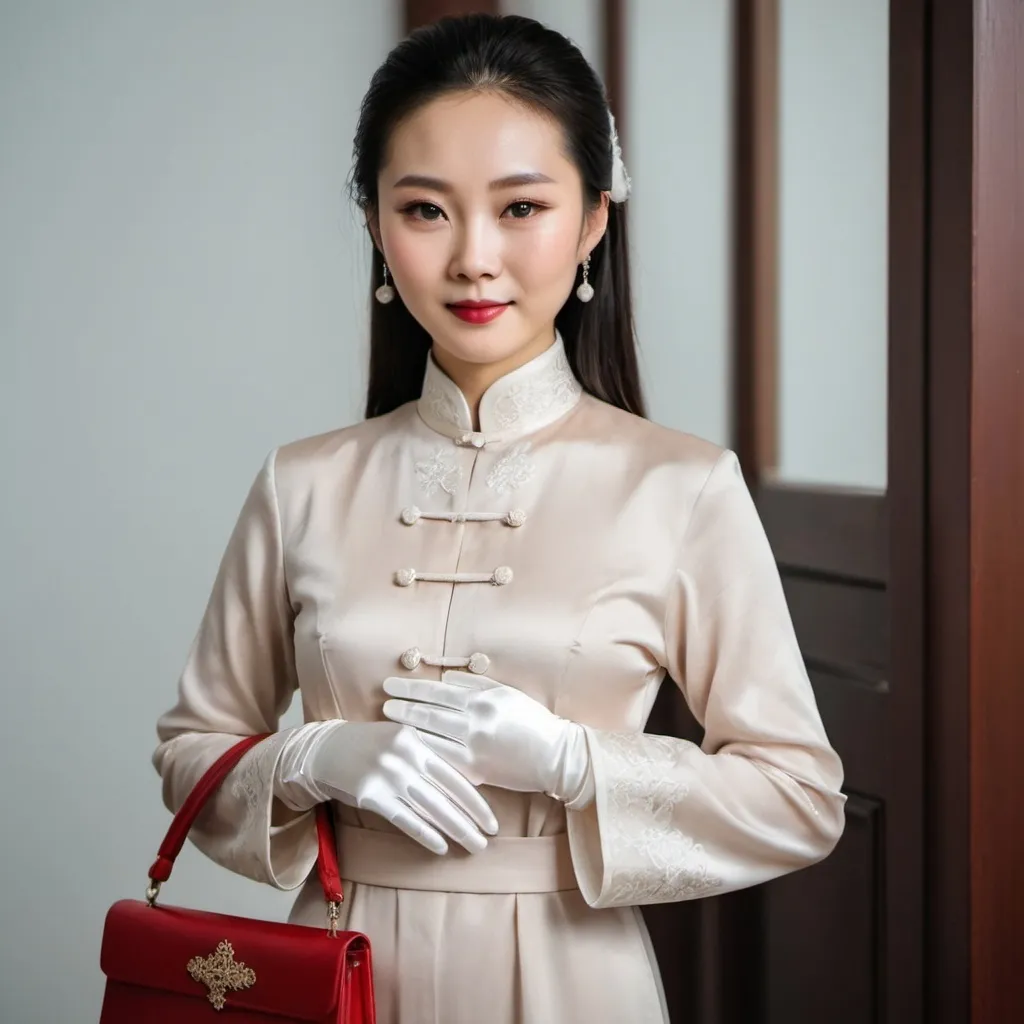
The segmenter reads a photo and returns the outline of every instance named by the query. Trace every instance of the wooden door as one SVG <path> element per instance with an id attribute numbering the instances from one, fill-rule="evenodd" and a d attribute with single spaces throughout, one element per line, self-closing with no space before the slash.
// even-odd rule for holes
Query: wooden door
<path id="1" fill-rule="evenodd" d="M 829 736 L 844 760 L 847 828 L 835 852 L 822 864 L 763 886 L 757 908 L 762 937 L 760 1005 L 742 1019 L 778 1024 L 800 1020 L 852 1024 L 922 1020 L 924 829 L 923 635 L 923 501 L 924 424 L 923 377 L 924 128 L 922 43 L 925 26 L 923 3 L 889 4 L 888 173 L 888 449 L 886 490 L 875 492 L 773 483 L 771 423 L 778 423 L 778 397 L 770 391 L 781 340 L 773 334 L 779 322 L 773 295 L 778 282 L 771 261 L 778 250 L 777 217 L 765 206 L 778 201 L 777 165 L 778 81 L 778 5 L 759 0 L 738 5 L 739 53 L 749 53 L 738 101 L 737 131 L 749 131 L 750 177 L 739 176 L 740 202 L 750 215 L 737 221 L 737 279 L 751 289 L 737 335 L 737 440 L 780 570 L 807 667 Z M 843 389 L 843 380 L 821 380 L 825 389 Z"/>
<path id="2" fill-rule="evenodd" d="M 1024 1019 L 1024 802 L 1019 753 L 1024 724 L 1024 398 L 1024 117 L 1020 86 L 1024 57 L 1024 4 L 1011 0 L 889 0 L 888 315 L 888 486 L 881 495 L 773 483 L 775 404 L 775 191 L 776 0 L 736 0 L 736 442 L 775 551 L 823 718 L 846 766 L 847 830 L 836 852 L 821 865 L 755 889 L 651 914 L 674 1021 L 860 1024 L 997 1024 Z M 668 689 L 651 727 L 700 738 Z"/>
<path id="3" fill-rule="evenodd" d="M 888 487 L 882 492 L 787 484 L 776 481 L 778 402 L 778 231 L 779 3 L 775 0 L 737 0 L 735 7 L 734 445 L 741 459 L 779 565 L 798 637 L 827 730 L 844 763 L 848 824 L 835 853 L 822 863 L 761 887 L 650 915 L 675 1020 L 743 1024 L 867 1024 L 922 1021 L 924 830 L 923 633 L 924 384 L 924 0 L 889 5 Z M 667 728 L 700 739 L 668 690 L 651 729 Z"/>

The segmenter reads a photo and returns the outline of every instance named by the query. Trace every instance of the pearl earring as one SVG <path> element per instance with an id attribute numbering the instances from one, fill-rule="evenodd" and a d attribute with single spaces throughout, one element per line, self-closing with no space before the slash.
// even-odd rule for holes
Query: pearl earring
<path id="1" fill-rule="evenodd" d="M 588 278 L 590 261 L 588 255 L 583 262 L 583 280 L 576 290 L 576 294 L 579 300 L 584 303 L 591 301 L 595 294 L 593 286 L 589 282 Z"/>
<path id="2" fill-rule="evenodd" d="M 395 290 L 388 282 L 388 271 L 386 261 L 383 265 L 383 284 L 376 289 L 375 296 L 378 302 L 385 305 L 391 303 L 395 296 Z"/>

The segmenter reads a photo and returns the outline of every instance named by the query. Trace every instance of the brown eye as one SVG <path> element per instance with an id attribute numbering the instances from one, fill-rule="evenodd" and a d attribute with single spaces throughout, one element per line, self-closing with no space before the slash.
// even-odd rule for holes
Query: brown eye
<path id="1" fill-rule="evenodd" d="M 538 208 L 536 204 L 526 201 L 520 201 L 512 204 L 507 208 L 507 211 L 513 219 L 524 219 L 528 217 Z"/>
<path id="2" fill-rule="evenodd" d="M 425 202 L 419 202 L 410 205 L 405 208 L 404 212 L 413 218 L 428 222 L 434 222 L 443 217 L 443 212 L 440 208 L 433 204 Z"/>
<path id="3" fill-rule="evenodd" d="M 432 204 L 424 203 L 419 208 L 421 213 L 422 219 L 429 221 L 434 221 L 443 216 L 443 211 L 438 207 Z"/>

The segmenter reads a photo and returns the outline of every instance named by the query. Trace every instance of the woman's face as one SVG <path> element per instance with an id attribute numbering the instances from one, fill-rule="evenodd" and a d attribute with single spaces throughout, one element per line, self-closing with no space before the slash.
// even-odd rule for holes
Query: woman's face
<path id="1" fill-rule="evenodd" d="M 379 208 L 370 223 L 402 301 L 433 339 L 435 354 L 444 368 L 465 364 L 500 364 L 504 373 L 547 349 L 554 339 L 554 319 L 575 285 L 577 266 L 602 237 L 607 221 L 607 197 L 593 213 L 585 214 L 581 175 L 567 155 L 558 123 L 495 92 L 462 92 L 435 100 L 408 117 L 394 130 L 378 180 Z"/>

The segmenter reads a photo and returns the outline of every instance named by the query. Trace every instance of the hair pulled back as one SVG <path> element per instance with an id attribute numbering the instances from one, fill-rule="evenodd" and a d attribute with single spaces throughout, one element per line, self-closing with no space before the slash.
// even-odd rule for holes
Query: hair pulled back
<path id="1" fill-rule="evenodd" d="M 351 192 L 364 213 L 375 212 L 378 202 L 378 179 L 392 131 L 406 116 L 442 95 L 468 90 L 494 90 L 552 117 L 563 129 L 568 152 L 583 179 L 585 208 L 592 209 L 600 202 L 600 192 L 611 189 L 613 156 L 608 108 L 602 83 L 577 47 L 564 36 L 527 17 L 477 14 L 443 19 L 413 32 L 393 49 L 375 73 L 362 103 L 355 138 Z M 555 319 L 571 366 L 586 392 L 628 411 L 644 416 L 633 326 L 625 204 L 610 203 L 606 234 L 590 256 L 590 279 L 596 293 L 590 303 L 581 303 L 573 291 Z M 388 306 L 371 301 L 370 362 L 366 417 L 380 416 L 420 396 L 431 339 L 397 296 Z M 374 246 L 371 293 L 383 276 L 383 257 Z"/>

